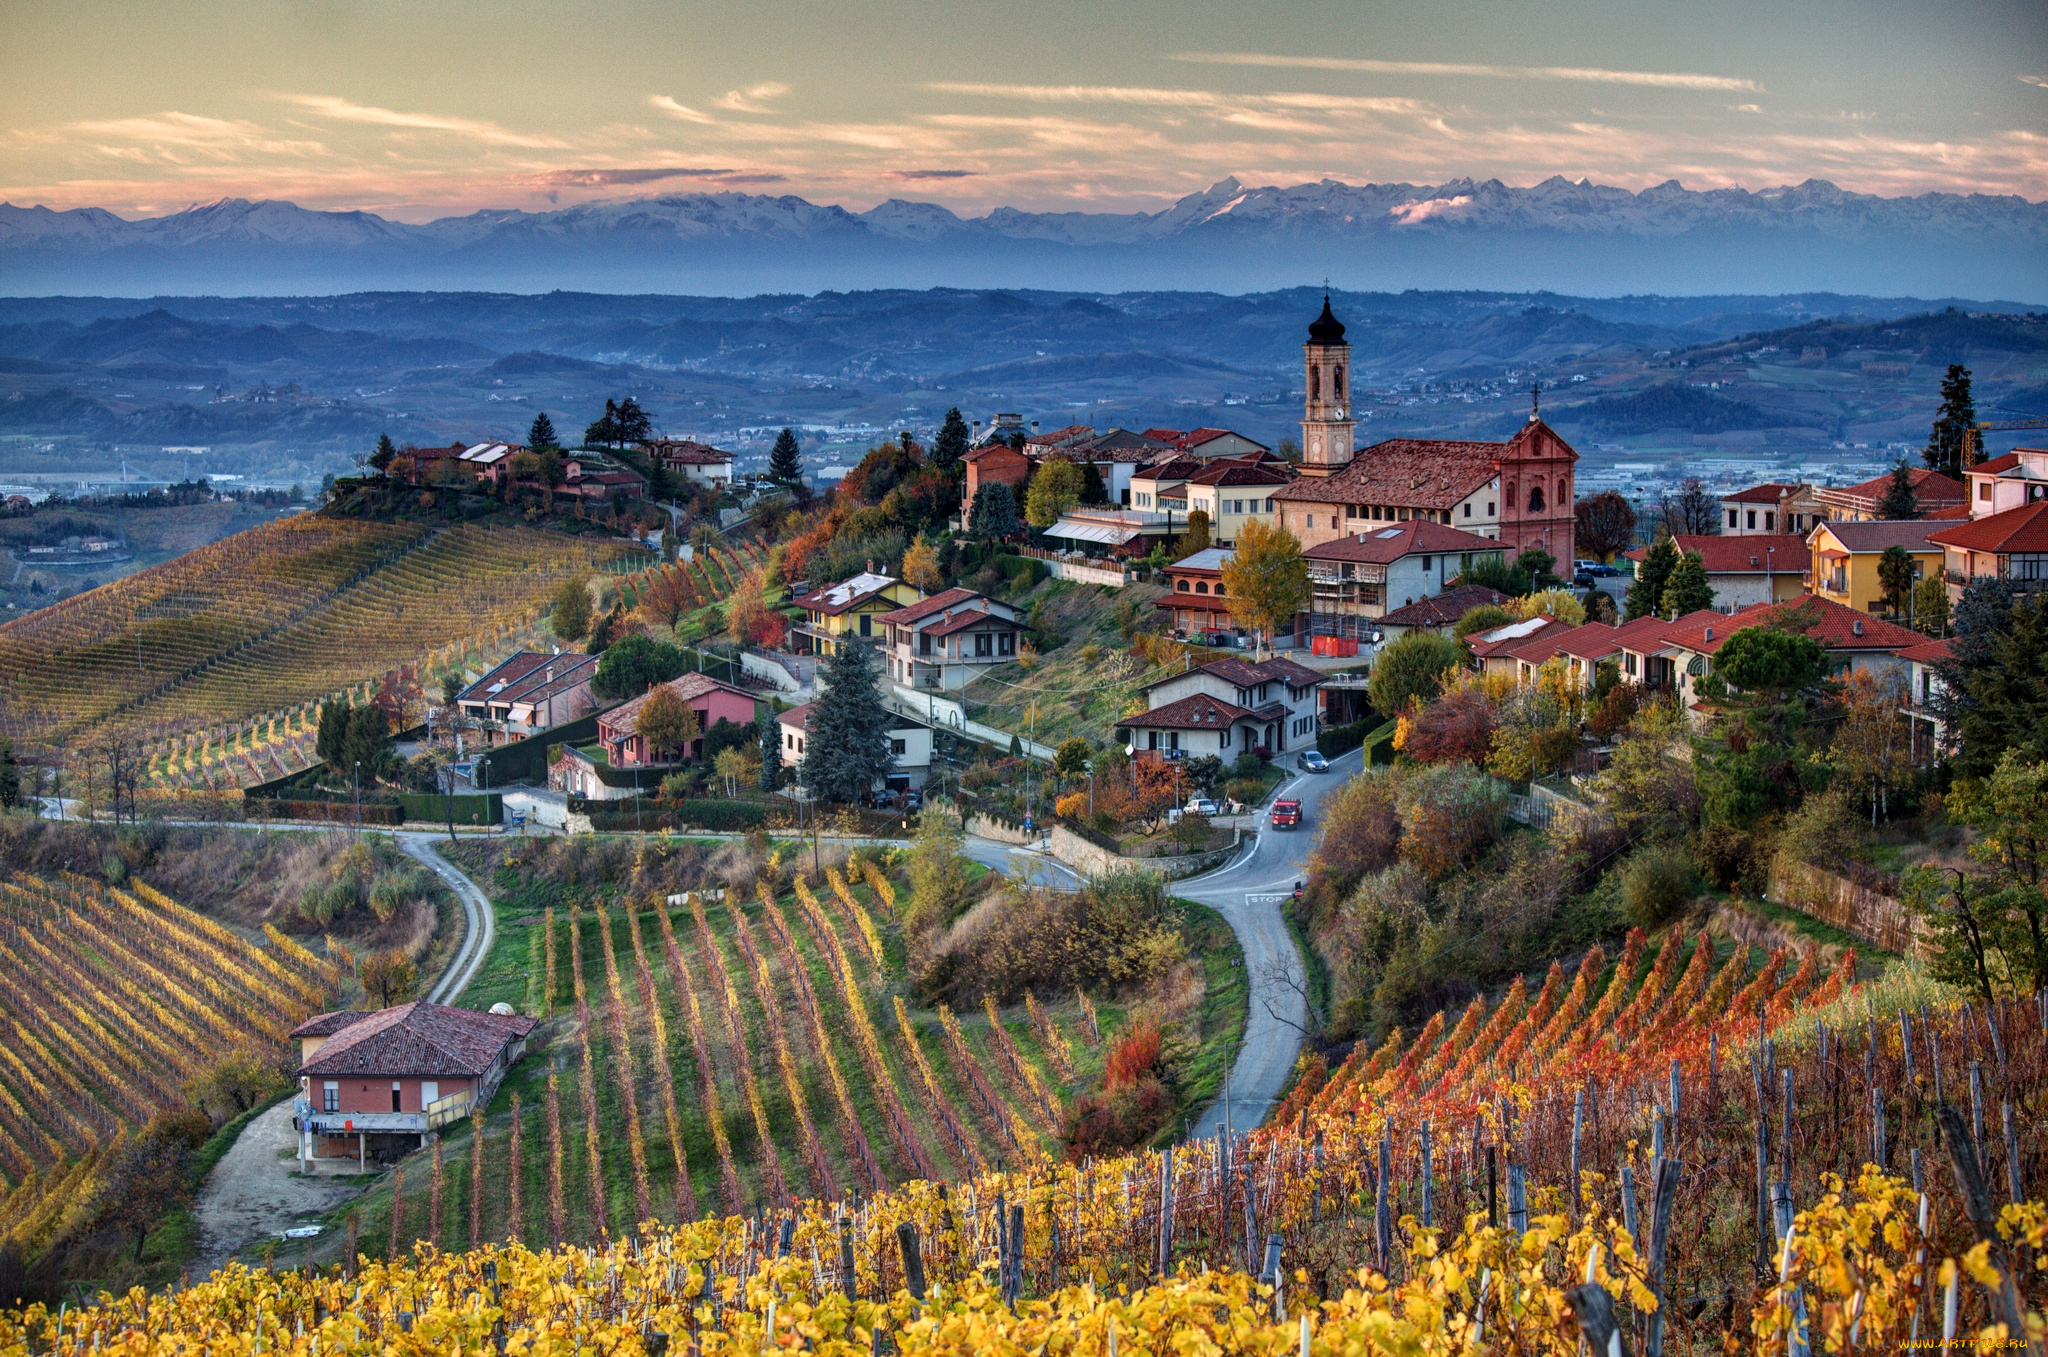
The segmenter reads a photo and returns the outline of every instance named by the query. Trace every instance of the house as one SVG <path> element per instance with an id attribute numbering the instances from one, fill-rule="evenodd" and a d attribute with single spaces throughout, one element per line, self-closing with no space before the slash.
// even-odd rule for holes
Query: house
<path id="1" fill-rule="evenodd" d="M 986 427 L 978 419 L 971 423 L 970 448 L 979 448 L 997 442 L 1008 443 L 1013 437 L 1037 435 L 1040 423 L 1035 420 L 1029 422 L 1028 430 L 1021 414 L 1016 412 L 1002 412 L 995 414 Z"/>
<path id="2" fill-rule="evenodd" d="M 743 689 L 700 673 L 684 674 L 599 716 L 598 721 L 599 742 L 603 745 L 611 764 L 616 767 L 650 766 L 671 761 L 655 758 L 655 752 L 638 729 L 638 720 L 653 692 L 665 689 L 672 692 L 696 713 L 700 735 L 675 761 L 694 760 L 702 755 L 702 734 L 722 719 L 741 725 L 756 720 L 754 697 Z"/>
<path id="3" fill-rule="evenodd" d="M 1308 625 L 1311 636 L 1360 637 L 1378 629 L 1376 623 L 1391 611 L 1443 592 L 1451 578 L 1486 563 L 1500 563 L 1503 552 L 1498 541 L 1419 518 L 1324 540 L 1304 551 L 1312 588 Z"/>
<path id="4" fill-rule="evenodd" d="M 1908 662 L 1901 655 L 1927 640 L 1918 632 L 1869 616 L 1839 603 L 1811 595 L 1794 602 L 1751 605 L 1732 614 L 1698 611 L 1654 629 L 1646 627 L 1623 642 L 1623 676 L 1653 687 L 1674 688 L 1687 709 L 1695 707 L 1698 682 L 1712 671 L 1714 656 L 1734 633 L 1753 626 L 1776 625 L 1811 637 L 1827 651 L 1834 674 L 1858 671 L 1907 679 Z"/>
<path id="5" fill-rule="evenodd" d="M 1887 611 L 1878 567 L 1883 554 L 1893 546 L 1903 547 L 1912 557 L 1914 582 L 1944 569 L 1943 547 L 1927 539 L 1944 524 L 1922 520 L 1831 520 L 1816 527 L 1809 536 L 1811 589 L 1815 595 L 1863 612 L 1882 613 Z"/>
<path id="6" fill-rule="evenodd" d="M 1073 444 L 1096 436 L 1096 432 L 1091 425 L 1071 425 L 1043 433 L 1038 432 L 1034 420 L 1032 433 L 1026 441 L 1027 448 L 1037 454 L 1067 447 Z"/>
<path id="7" fill-rule="evenodd" d="M 487 745 L 503 744 L 528 737 L 533 733 L 586 715 L 598 706 L 590 688 L 600 657 L 591 655 L 518 651 L 456 694 L 454 706 L 466 717 L 477 723 Z"/>
<path id="8" fill-rule="evenodd" d="M 1542 637 L 1558 635 L 1570 629 L 1568 624 L 1550 614 L 1538 614 L 1493 628 L 1468 634 L 1465 643 L 1479 669 L 1488 676 L 1501 675 L 1521 681 L 1524 677 L 1523 659 L 1518 653 L 1525 646 L 1533 645 Z M 1530 652 L 1536 668 L 1548 657 L 1551 651 Z"/>
<path id="9" fill-rule="evenodd" d="M 1699 556 L 1714 594 L 1714 607 L 1726 612 L 1757 602 L 1783 601 L 1799 597 L 1805 590 L 1804 580 L 1808 564 L 1808 542 L 1798 534 L 1760 533 L 1753 535 L 1678 535 L 1671 540 L 1679 552 Z M 1624 555 L 1639 568 L 1647 556 L 1649 548 L 1635 548 Z"/>
<path id="10" fill-rule="evenodd" d="M 2016 448 L 2010 452 L 1965 469 L 1969 517 L 1979 518 L 2021 507 L 2048 497 L 2048 449 Z"/>
<path id="11" fill-rule="evenodd" d="M 1018 518 L 1022 519 L 1026 484 L 1037 463 L 1037 459 L 1025 451 L 1013 448 L 1004 443 L 991 443 L 970 451 L 962 459 L 966 471 L 960 511 L 962 528 L 971 520 L 973 503 L 983 485 L 1000 482 L 1010 487 L 1016 506 Z"/>
<path id="12" fill-rule="evenodd" d="M 1244 435 L 1220 428 L 1205 427 L 1185 432 L 1166 428 L 1154 428 L 1143 431 L 1144 436 L 1169 446 L 1176 455 L 1189 455 L 1204 463 L 1220 459 L 1245 460 L 1263 460 L 1271 457 L 1271 449 Z"/>
<path id="13" fill-rule="evenodd" d="M 1945 574 L 1952 603 L 1958 601 L 1971 578 L 1990 574 L 2007 580 L 2018 588 L 2031 591 L 2048 586 L 2048 499 L 2040 499 L 2012 509 L 1962 523 L 1936 525 L 1927 535 L 1928 542 L 1943 548 Z"/>
<path id="14" fill-rule="evenodd" d="M 887 733 L 891 748 L 892 762 L 890 774 L 875 782 L 874 791 L 905 791 L 924 786 L 929 775 L 933 754 L 933 732 L 930 726 L 914 718 L 892 712 L 892 724 Z M 776 715 L 779 730 L 782 766 L 796 769 L 798 786 L 802 785 L 801 767 L 807 752 L 808 724 L 817 704 L 812 701 Z"/>
<path id="15" fill-rule="evenodd" d="M 1155 544 L 1177 539 L 1187 532 L 1186 513 L 1171 509 L 1158 511 L 1102 507 L 1076 506 L 1044 531 L 1044 536 L 1068 550 L 1079 551 L 1091 556 L 1132 556 L 1148 553 Z"/>
<path id="16" fill-rule="evenodd" d="M 957 691 L 989 669 L 1015 659 L 1023 627 L 1013 606 L 958 586 L 911 605 L 881 615 L 889 679 L 906 687 L 929 691 Z"/>
<path id="17" fill-rule="evenodd" d="M 603 501 L 619 497 L 637 498 L 645 493 L 646 480 L 637 472 L 622 468 L 606 459 L 587 453 L 579 453 L 567 459 L 565 466 L 566 480 L 554 489 L 557 494 L 574 496 L 589 501 Z"/>
<path id="18" fill-rule="evenodd" d="M 1385 639 L 1392 640 L 1409 631 L 1441 631 L 1452 627 L 1474 608 L 1485 606 L 1501 606 L 1511 601 L 1510 596 L 1485 586 L 1467 584 L 1452 587 L 1390 611 L 1379 617 L 1378 628 Z"/>
<path id="19" fill-rule="evenodd" d="M 1825 517 L 1810 484 L 1790 483 L 1762 483 L 1721 498 L 1720 507 L 1723 517 L 1722 534 L 1731 536 L 1744 535 L 1803 534 Z"/>
<path id="20" fill-rule="evenodd" d="M 649 457 L 658 461 L 664 469 L 690 482 L 718 489 L 730 488 L 733 480 L 734 458 L 732 454 L 692 440 L 661 438 L 639 445 Z"/>
<path id="21" fill-rule="evenodd" d="M 370 1157 L 393 1158 L 425 1145 L 440 1127 L 458 1122 L 476 1108 L 487 1107 L 509 1068 L 522 1054 L 537 1019 L 515 1015 L 504 1004 L 487 1013 L 419 1001 L 381 1010 L 325 1012 L 306 1021 L 288 1035 L 301 1043 L 300 1086 L 293 1113 L 301 1160 L 353 1158 L 366 1167 Z"/>
<path id="22" fill-rule="evenodd" d="M 1168 613 L 1172 630 L 1179 636 L 1226 631 L 1241 635 L 1243 629 L 1235 623 L 1224 597 L 1222 569 L 1235 555 L 1233 550 L 1212 546 L 1164 568 L 1170 593 L 1155 602 L 1155 607 Z"/>
<path id="23" fill-rule="evenodd" d="M 1913 762 L 1918 766 L 1927 767 L 1938 761 L 1947 750 L 1947 728 L 1938 713 L 1938 703 L 1948 690 L 1937 669 L 1951 657 L 1951 642 L 1946 639 L 1929 639 L 1899 652 L 1898 657 L 1908 665 L 1904 710 L 1911 724 Z"/>
<path id="24" fill-rule="evenodd" d="M 1850 520 L 1875 520 L 1880 518 L 1880 505 L 1890 486 L 1892 473 L 1887 473 L 1850 487 L 1828 487 L 1815 490 L 1814 497 L 1829 521 Z M 1915 468 L 1908 471 L 1917 507 L 1922 517 L 1932 517 L 1936 511 L 1960 507 L 1967 503 L 1967 488 L 1952 478 L 1926 468 Z"/>
<path id="25" fill-rule="evenodd" d="M 523 446 L 503 443 L 487 442 L 467 446 L 455 459 L 468 469 L 473 478 L 496 483 L 502 480 L 514 455 L 526 450 Z"/>
<path id="26" fill-rule="evenodd" d="M 1188 513 L 1202 511 L 1208 515 L 1212 540 L 1222 546 L 1233 548 L 1245 522 L 1256 521 L 1272 527 L 1277 507 L 1275 494 L 1294 479 L 1284 464 L 1249 463 L 1232 460 L 1215 462 L 1190 476 L 1184 486 Z"/>
<path id="27" fill-rule="evenodd" d="M 1192 455 L 1179 454 L 1138 468 L 1132 474 L 1130 508 L 1142 511 L 1163 511 L 1169 506 L 1162 501 L 1172 500 L 1171 509 L 1185 515 L 1187 505 L 1185 487 L 1190 478 L 1204 470 L 1207 464 Z"/>
<path id="28" fill-rule="evenodd" d="M 1093 465 L 1102 481 L 1110 504 L 1131 507 L 1132 478 L 1140 466 L 1172 450 L 1169 444 L 1126 429 L 1112 428 L 1101 434 L 1073 440 L 1057 449 L 1057 455 L 1072 460 L 1078 466 Z"/>
<path id="29" fill-rule="evenodd" d="M 872 639 L 882 635 L 874 620 L 886 612 L 917 602 L 922 596 L 914 586 L 870 569 L 839 583 L 808 592 L 794 602 L 805 613 L 805 621 L 790 628 L 795 654 L 834 655 L 842 637 L 855 635 Z"/>
<path id="30" fill-rule="evenodd" d="M 1116 732 L 1139 757 L 1170 758 L 1216 754 L 1228 762 L 1247 750 L 1273 757 L 1312 745 L 1316 736 L 1318 692 L 1324 675 L 1292 661 L 1277 657 L 1256 663 L 1234 658 L 1212 661 L 1145 686 L 1148 711 L 1118 719 Z"/>

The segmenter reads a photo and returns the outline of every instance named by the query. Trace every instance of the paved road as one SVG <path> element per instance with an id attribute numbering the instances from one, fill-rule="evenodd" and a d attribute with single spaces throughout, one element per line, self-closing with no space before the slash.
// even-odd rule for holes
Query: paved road
<path id="1" fill-rule="evenodd" d="M 434 1004 L 452 1004 L 459 998 L 487 958 L 495 940 L 494 908 L 474 882 L 438 852 L 433 834 L 409 834 L 402 832 L 395 835 L 403 851 L 426 865 L 444 880 L 464 907 L 467 924 L 461 946 L 427 997 Z"/>
<path id="2" fill-rule="evenodd" d="M 1214 872 L 1174 883 L 1175 893 L 1216 908 L 1231 926 L 1242 949 L 1249 974 L 1251 997 L 1244 1041 L 1230 1075 L 1228 1107 L 1221 1097 L 1192 1121 L 1190 1134 L 1208 1134 L 1227 1119 L 1234 1130 L 1249 1130 L 1265 1118 L 1288 1079 L 1300 1049 L 1306 1015 L 1306 974 L 1282 913 L 1296 883 L 1305 878 L 1305 862 L 1319 832 L 1321 802 L 1363 768 L 1362 750 L 1332 760 L 1331 772 L 1317 775 L 1301 774 L 1282 786 L 1276 796 L 1298 798 L 1303 802 L 1304 823 L 1297 831 L 1262 830 L 1253 849 Z"/>

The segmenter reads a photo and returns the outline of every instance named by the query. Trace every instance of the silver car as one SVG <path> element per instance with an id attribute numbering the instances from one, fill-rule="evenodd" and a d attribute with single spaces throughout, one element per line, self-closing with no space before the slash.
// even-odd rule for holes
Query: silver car
<path id="1" fill-rule="evenodd" d="M 1314 749 L 1301 754 L 1297 761 L 1297 766 L 1300 771 L 1312 773 L 1326 773 L 1329 769 L 1329 763 L 1323 754 Z"/>

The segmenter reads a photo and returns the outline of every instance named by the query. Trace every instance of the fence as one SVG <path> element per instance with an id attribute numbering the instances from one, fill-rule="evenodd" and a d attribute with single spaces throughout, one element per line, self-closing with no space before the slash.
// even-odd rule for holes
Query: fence
<path id="1" fill-rule="evenodd" d="M 1137 572 L 1126 568 L 1121 562 L 1108 558 L 1092 558 L 1077 552 L 1064 552 L 1025 546 L 1021 551 L 1026 556 L 1046 563 L 1055 577 L 1069 581 L 1121 588 L 1138 577 Z"/>
<path id="2" fill-rule="evenodd" d="M 890 687 L 890 701 L 900 710 L 938 728 L 946 729 L 1007 751 L 1014 737 L 1025 755 L 1049 762 L 1057 753 L 1053 747 L 968 719 L 961 702 L 892 683 Z"/>
<path id="3" fill-rule="evenodd" d="M 1766 896 L 1771 902 L 1799 910 L 1877 947 L 1899 955 L 1922 959 L 1928 956 L 1927 943 L 1918 918 L 1901 901 L 1873 887 L 1780 854 L 1772 863 Z"/>

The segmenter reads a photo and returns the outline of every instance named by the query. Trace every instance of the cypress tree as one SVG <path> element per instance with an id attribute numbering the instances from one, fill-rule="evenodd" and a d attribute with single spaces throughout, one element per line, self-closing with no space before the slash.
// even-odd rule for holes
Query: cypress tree
<path id="1" fill-rule="evenodd" d="M 1630 621 L 1660 612 L 1667 583 L 1679 556 L 1669 536 L 1661 536 L 1649 549 L 1644 560 L 1637 565 L 1635 582 L 1631 584 L 1626 594 L 1627 616 Z"/>
<path id="2" fill-rule="evenodd" d="M 1941 387 L 1942 403 L 1930 432 L 1930 438 L 1922 457 L 1930 469 L 1956 479 L 1961 479 L 1963 467 L 1962 458 L 1965 435 L 1977 421 L 1972 390 L 1972 373 L 1963 364 L 1956 363 L 1949 365 Z"/>
<path id="3" fill-rule="evenodd" d="M 1016 536 L 1020 530 L 1014 495 L 1008 484 L 999 481 L 980 486 L 970 510 L 969 535 L 977 539 L 994 541 L 1007 540 Z"/>
<path id="4" fill-rule="evenodd" d="M 778 434 L 772 450 L 768 470 L 768 478 L 774 483 L 791 486 L 802 484 L 802 467 L 798 442 L 792 430 L 786 427 Z"/>
<path id="5" fill-rule="evenodd" d="M 1908 466 L 1902 458 L 1895 466 L 1890 476 L 1885 493 L 1878 506 L 1878 518 L 1885 520 L 1909 520 L 1921 517 Z"/>
<path id="6" fill-rule="evenodd" d="M 349 706 L 346 702 L 328 701 L 320 704 L 315 751 L 317 759 L 333 768 L 339 768 L 349 726 Z"/>
<path id="7" fill-rule="evenodd" d="M 545 411 L 538 412 L 530 427 L 527 440 L 528 447 L 536 452 L 558 447 L 558 436 L 550 418 Z"/>
<path id="8" fill-rule="evenodd" d="M 833 802 L 850 803 L 869 792 L 875 782 L 886 777 L 893 763 L 888 735 L 893 719 L 882 703 L 877 680 L 878 666 L 873 649 L 858 638 L 842 643 L 829 664 L 826 691 L 814 705 L 807 734 L 802 780 L 812 794 Z"/>
<path id="9" fill-rule="evenodd" d="M 958 408 L 954 407 L 948 411 L 932 446 L 931 463 L 936 469 L 951 472 L 968 450 L 970 431 Z"/>
<path id="10" fill-rule="evenodd" d="M 760 789 L 765 793 L 772 793 L 778 787 L 780 770 L 780 724 L 771 713 L 761 718 L 760 757 Z"/>

